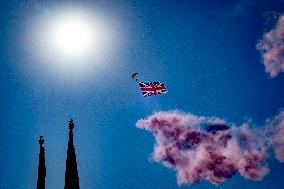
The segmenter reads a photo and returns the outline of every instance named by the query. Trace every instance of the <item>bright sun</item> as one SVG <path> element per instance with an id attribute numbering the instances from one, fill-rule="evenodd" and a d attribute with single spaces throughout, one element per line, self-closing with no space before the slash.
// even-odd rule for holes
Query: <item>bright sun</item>
<path id="1" fill-rule="evenodd" d="M 86 9 L 77 9 L 63 10 L 62 9 L 50 11 L 34 22 L 38 29 L 34 29 L 35 33 L 30 35 L 30 39 L 34 42 L 35 46 L 32 46 L 34 50 L 34 54 L 49 66 L 53 66 L 57 69 L 69 70 L 84 69 L 90 65 L 96 64 L 96 66 L 102 65 L 105 59 L 106 55 L 110 55 L 115 51 L 116 41 L 114 37 L 116 31 L 113 26 L 109 24 L 110 22 L 107 17 L 103 17 L 102 15 L 95 13 Z"/>
<path id="2" fill-rule="evenodd" d="M 94 30 L 94 28 L 91 23 L 89 23 L 87 19 L 79 16 L 69 16 L 67 15 L 55 21 L 52 27 L 51 38 L 54 47 L 56 51 L 60 52 L 62 55 L 66 56 L 75 57 L 79 57 L 84 55 L 88 53 L 91 49 L 92 45 L 95 41 L 95 35 L 99 35 Z"/>

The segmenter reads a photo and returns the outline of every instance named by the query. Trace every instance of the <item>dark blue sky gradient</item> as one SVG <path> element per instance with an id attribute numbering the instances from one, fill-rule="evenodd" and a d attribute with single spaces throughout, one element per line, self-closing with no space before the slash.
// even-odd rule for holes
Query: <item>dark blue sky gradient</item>
<path id="1" fill-rule="evenodd" d="M 174 171 L 148 160 L 154 144 L 153 136 L 135 127 L 136 121 L 158 111 L 177 109 L 199 115 L 220 117 L 239 124 L 250 118 L 261 127 L 266 118 L 273 116 L 284 106 L 284 72 L 273 80 L 266 74 L 258 52 L 255 47 L 263 32 L 271 29 L 276 20 L 271 16 L 284 11 L 284 2 L 279 0 L 271 1 L 266 0 L 236 1 L 119 1 L 48 1 L 37 4 L 33 1 L 14 1 L 2 0 L 0 4 L 0 80 L 1 84 L 0 93 L 1 116 L 0 121 L 0 188 L 11 189 L 24 189 L 36 187 L 39 146 L 37 141 L 40 134 L 45 136 L 47 177 L 46 182 L 47 189 L 63 188 L 68 135 L 67 122 L 72 117 L 75 122 L 74 139 L 77 157 L 81 188 L 119 189 L 178 188 Z M 117 50 L 104 58 L 101 63 L 94 61 L 87 70 L 79 71 L 74 70 L 66 74 L 44 62 L 36 56 L 37 52 L 33 44 L 28 42 L 27 36 L 32 37 L 34 20 L 44 17 L 46 11 L 68 9 L 68 7 L 79 7 L 96 12 L 108 19 L 108 23 L 118 29 L 116 42 L 119 46 Z M 239 188 L 262 189 L 269 188 L 282 189 L 284 184 L 283 165 L 279 163 L 271 157 L 269 160 L 271 171 L 262 181 L 256 182 L 246 180 L 238 175 L 221 184 L 217 188 Z M 143 81 L 163 81 L 168 88 L 168 94 L 142 98 L 137 85 L 129 78 L 132 72 L 139 72 L 139 79 Z M 207 182 L 202 182 L 189 188 L 215 188 L 217 187 Z"/>

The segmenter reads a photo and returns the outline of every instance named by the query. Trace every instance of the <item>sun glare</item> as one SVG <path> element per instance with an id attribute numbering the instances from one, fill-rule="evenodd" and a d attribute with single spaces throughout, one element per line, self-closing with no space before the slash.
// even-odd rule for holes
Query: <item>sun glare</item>
<path id="1" fill-rule="evenodd" d="M 81 70 L 86 70 L 86 68 L 95 64 L 96 67 L 102 66 L 107 59 L 105 59 L 106 55 L 111 55 L 115 51 L 116 43 L 115 33 L 116 31 L 113 26 L 109 24 L 110 22 L 108 18 L 87 9 L 71 9 L 65 10 L 60 9 L 51 11 L 36 20 L 33 25 L 36 26 L 33 34 L 29 34 L 29 40 L 30 38 L 34 45 L 32 47 L 34 56 L 40 58 L 38 62 L 43 63 L 50 68 L 56 68 L 54 69 L 70 72 Z"/>
<path id="2" fill-rule="evenodd" d="M 74 54 L 79 55 L 87 51 L 91 44 L 93 40 L 92 37 L 93 34 L 90 25 L 85 21 L 81 19 L 68 18 L 61 21 L 57 23 L 54 29 L 53 33 L 53 37 L 55 48 L 65 54 L 70 55 Z"/>
<path id="3" fill-rule="evenodd" d="M 55 49 L 53 49 L 59 52 L 63 54 L 61 55 L 75 57 L 82 56 L 90 51 L 92 47 L 92 45 L 95 41 L 95 35 L 98 35 L 94 30 L 91 23 L 89 23 L 86 19 L 79 17 L 68 16 L 60 19 L 56 20 L 53 26 L 51 35 L 52 37 L 52 42 Z"/>

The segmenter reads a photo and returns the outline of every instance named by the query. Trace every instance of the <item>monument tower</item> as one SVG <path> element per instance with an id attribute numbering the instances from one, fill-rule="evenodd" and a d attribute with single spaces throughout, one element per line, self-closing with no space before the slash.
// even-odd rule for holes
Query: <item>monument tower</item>
<path id="1" fill-rule="evenodd" d="M 38 172 L 37 189 L 45 189 L 45 179 L 46 175 L 45 158 L 45 150 L 43 146 L 44 140 L 43 141 L 43 136 L 40 136 L 39 142 L 40 146 L 39 160 L 38 171 Z"/>
<path id="2" fill-rule="evenodd" d="M 73 143 L 73 134 L 74 124 L 72 118 L 69 122 L 69 138 L 67 152 L 66 166 L 65 177 L 65 184 L 64 189 L 80 189 L 79 184 L 79 180 L 77 166 L 76 156 L 75 149 Z M 39 160 L 38 171 L 37 189 L 45 189 L 46 168 L 45 163 L 45 150 L 43 146 L 44 141 L 43 136 L 40 136 L 39 142 L 40 146 Z"/>
<path id="3" fill-rule="evenodd" d="M 73 143 L 73 134 L 74 124 L 72 118 L 69 123 L 69 137 L 67 153 L 66 165 L 65 180 L 65 185 L 64 189 L 79 189 L 79 180 L 77 166 L 76 156 L 75 149 Z"/>

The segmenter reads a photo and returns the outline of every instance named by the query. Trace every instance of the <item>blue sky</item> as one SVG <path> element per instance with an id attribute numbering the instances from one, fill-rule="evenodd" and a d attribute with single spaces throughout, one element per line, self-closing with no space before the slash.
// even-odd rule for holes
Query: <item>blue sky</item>
<path id="1" fill-rule="evenodd" d="M 68 134 L 67 124 L 71 116 L 75 121 L 74 137 L 81 188 L 99 188 L 103 189 L 116 188 L 178 188 L 174 171 L 148 160 L 155 141 L 153 136 L 135 127 L 136 121 L 155 112 L 175 109 L 200 115 L 220 117 L 232 122 L 239 123 L 249 119 L 260 125 L 269 117 L 276 115 L 284 104 L 284 73 L 273 79 L 265 72 L 256 44 L 265 31 L 270 30 L 277 21 L 270 16 L 284 11 L 284 2 L 278 1 L 196 1 L 83 1 L 53 1 L 39 2 L 40 6 L 35 6 L 35 1 L 0 1 L 0 52 L 1 112 L 0 123 L 1 127 L 0 138 L 0 187 L 7 189 L 22 189 L 36 187 L 39 146 L 37 140 L 40 135 L 44 135 L 45 139 L 47 176 L 46 181 L 46 189 L 63 188 Z M 117 37 L 114 42 L 118 49 L 99 60 L 91 61 L 88 69 L 74 70 L 66 73 L 38 57 L 37 49 L 26 39 L 37 30 L 33 26 L 33 21 L 45 17 L 46 13 L 71 7 L 77 7 L 99 13 L 111 25 L 116 29 Z M 279 188 L 284 184 L 283 169 L 284 165 L 269 157 L 270 173 L 261 181 L 257 182 L 246 180 L 238 175 L 218 186 L 205 182 L 190 186 L 184 186 L 180 188 L 264 188 L 272 187 Z M 139 72 L 140 81 L 163 81 L 168 89 L 168 94 L 143 98 L 138 87 L 129 76 L 134 72 Z M 55 61 L 60 64 L 60 59 Z"/>

